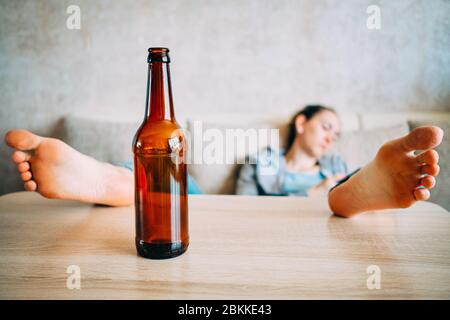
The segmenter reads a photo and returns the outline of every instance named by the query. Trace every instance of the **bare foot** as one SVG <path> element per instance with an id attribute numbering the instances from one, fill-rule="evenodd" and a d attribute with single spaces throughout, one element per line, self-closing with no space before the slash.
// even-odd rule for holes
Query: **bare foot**
<path id="1" fill-rule="evenodd" d="M 12 158 L 15 163 L 23 181 L 25 190 L 30 191 L 37 191 L 46 198 L 76 200 L 85 202 L 119 206 L 133 203 L 134 183 L 132 174 L 129 170 L 98 161 L 79 152 L 58 139 L 41 137 L 25 130 L 10 130 L 5 137 L 6 144 L 17 150 L 12 153 Z"/>
<path id="2" fill-rule="evenodd" d="M 438 161 L 439 157 L 437 152 L 433 149 L 441 143 L 443 135 L 442 129 L 432 126 L 416 128 L 404 137 L 387 142 L 381 147 L 373 161 L 359 171 L 348 180 L 335 188 L 329 194 L 329 206 L 335 214 L 346 217 L 367 211 L 395 208 L 406 208 L 421 200 L 427 200 L 430 196 L 430 189 L 434 187 L 436 181 L 434 177 L 438 175 L 439 171 Z M 415 150 L 425 150 L 417 156 L 413 155 Z"/>

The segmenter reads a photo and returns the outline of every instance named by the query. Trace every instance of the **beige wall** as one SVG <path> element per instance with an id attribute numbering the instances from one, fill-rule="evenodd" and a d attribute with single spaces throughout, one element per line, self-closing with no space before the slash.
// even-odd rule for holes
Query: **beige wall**
<path id="1" fill-rule="evenodd" d="M 321 102 L 335 106 L 341 112 L 433 110 L 450 110 L 450 1 L 425 1 L 400 0 L 392 1 L 361 0 L 283 1 L 268 0 L 155 1 L 1 1 L 0 20 L 0 136 L 13 127 L 24 127 L 42 134 L 57 134 L 58 120 L 68 114 L 81 113 L 99 117 L 139 118 L 143 115 L 145 93 L 146 51 L 149 46 L 168 46 L 172 53 L 172 75 L 176 113 L 200 115 L 218 112 L 262 112 L 275 107 L 284 113 L 293 111 L 307 102 Z M 66 7 L 75 3 L 81 7 L 81 30 L 66 29 Z M 381 9 L 381 30 L 368 30 L 366 26 L 366 7 L 377 3 Z M 0 147 L 0 176 L 2 181 L 14 173 L 13 166 L 6 161 L 10 151 L 3 143 Z M 0 194 L 12 190 L 1 183 Z M 17 177 L 16 190 L 21 185 Z"/>

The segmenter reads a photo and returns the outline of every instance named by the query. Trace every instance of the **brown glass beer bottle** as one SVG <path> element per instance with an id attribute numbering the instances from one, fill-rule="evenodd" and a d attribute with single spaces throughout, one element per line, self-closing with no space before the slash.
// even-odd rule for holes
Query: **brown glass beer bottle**
<path id="1" fill-rule="evenodd" d="M 185 252 L 189 244 L 188 223 L 187 171 L 185 159 L 187 147 L 185 137 L 175 119 L 172 96 L 169 66 L 169 48 L 150 48 L 148 58 L 149 67 L 148 71 L 147 90 L 145 117 L 134 138 L 133 144 L 134 160 L 135 188 L 136 238 L 136 247 L 139 255 L 146 258 L 157 259 L 163 259 L 177 256 Z"/>

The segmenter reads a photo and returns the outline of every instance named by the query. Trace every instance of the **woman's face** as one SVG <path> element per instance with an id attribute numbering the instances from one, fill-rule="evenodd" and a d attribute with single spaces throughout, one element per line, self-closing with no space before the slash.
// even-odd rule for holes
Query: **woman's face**
<path id="1" fill-rule="evenodd" d="M 340 123 L 338 118 L 334 112 L 326 110 L 324 110 L 315 114 L 308 122 L 304 116 L 299 116 L 297 119 L 297 134 L 299 135 L 300 147 L 309 155 L 318 159 L 329 151 L 334 141 L 338 138 L 340 130 Z"/>

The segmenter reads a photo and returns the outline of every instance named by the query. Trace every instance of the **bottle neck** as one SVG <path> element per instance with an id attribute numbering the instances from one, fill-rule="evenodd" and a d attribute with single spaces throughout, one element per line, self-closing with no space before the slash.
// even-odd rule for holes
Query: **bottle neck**
<path id="1" fill-rule="evenodd" d="M 146 113 L 145 115 L 146 119 L 153 121 L 160 121 L 162 120 L 175 121 L 170 76 L 169 63 L 165 62 L 155 62 L 149 62 L 146 107 Z"/>

